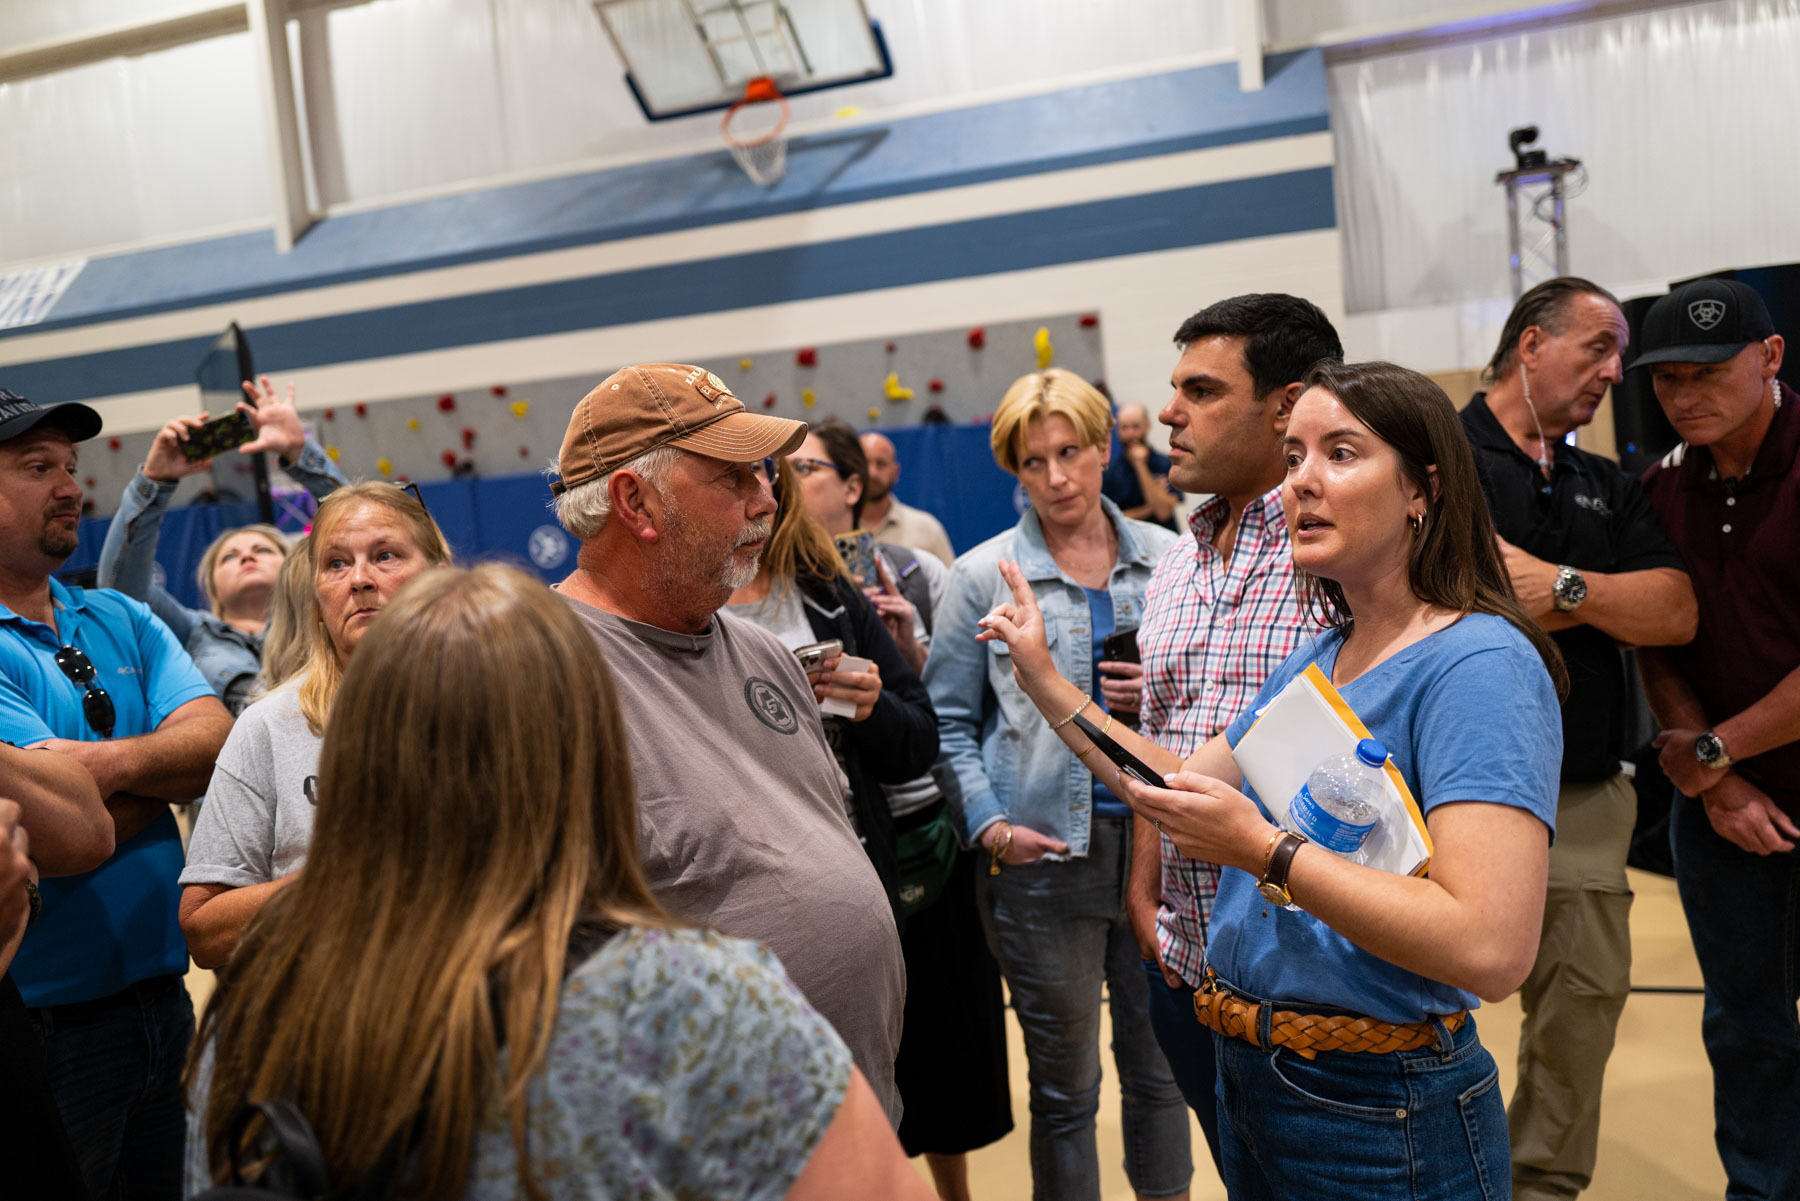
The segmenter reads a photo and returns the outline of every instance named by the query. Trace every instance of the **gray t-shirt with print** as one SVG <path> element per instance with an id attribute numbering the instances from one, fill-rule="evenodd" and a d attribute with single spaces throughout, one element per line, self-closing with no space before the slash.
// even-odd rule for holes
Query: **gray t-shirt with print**
<path id="1" fill-rule="evenodd" d="M 629 741 L 638 796 L 640 853 L 650 886 L 665 906 L 684 919 L 768 945 L 810 1002 L 836 1028 L 896 1125 L 901 1109 L 893 1068 L 901 1031 L 905 978 L 898 936 L 884 890 L 843 809 L 843 779 L 827 744 L 810 687 L 794 656 L 769 633 L 721 612 L 707 633 L 693 637 L 638 623 L 564 597 L 594 635 L 614 675 Z"/>
<path id="2" fill-rule="evenodd" d="M 306 856 L 314 821 L 313 783 L 318 770 L 322 739 L 311 732 L 297 702 L 301 676 L 254 703 L 239 716 L 220 753 L 196 822 L 180 884 L 219 884 L 240 887 L 266 883 L 299 869 Z"/>

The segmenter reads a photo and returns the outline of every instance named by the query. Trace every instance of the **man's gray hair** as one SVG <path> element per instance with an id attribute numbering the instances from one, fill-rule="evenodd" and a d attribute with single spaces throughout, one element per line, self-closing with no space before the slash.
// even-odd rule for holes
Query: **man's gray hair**
<path id="1" fill-rule="evenodd" d="M 628 471 L 653 487 L 661 488 L 683 452 L 674 446 L 664 444 L 626 461 L 611 473 L 568 490 L 554 500 L 554 511 L 559 522 L 569 534 L 580 540 L 587 540 L 599 534 L 611 512 L 610 482 L 618 472 Z"/>

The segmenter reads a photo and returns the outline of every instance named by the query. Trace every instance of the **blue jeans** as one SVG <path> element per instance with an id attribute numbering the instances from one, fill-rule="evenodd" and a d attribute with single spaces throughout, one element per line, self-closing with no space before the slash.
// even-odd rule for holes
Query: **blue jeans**
<path id="1" fill-rule="evenodd" d="M 1179 1089 L 1200 1124 L 1215 1165 L 1222 1169 L 1216 1102 L 1217 1070 L 1212 1031 L 1198 1021 L 1193 1005 L 1195 989 L 1184 984 L 1171 989 L 1155 960 L 1141 960 L 1147 979 L 1150 1023 Z"/>
<path id="2" fill-rule="evenodd" d="M 1677 795 L 1671 817 L 1671 838 L 1678 888 L 1705 986 L 1702 1035 L 1714 1075 L 1715 1141 L 1728 1178 L 1726 1197 L 1733 1200 L 1800 1197 L 1800 1021 L 1795 1017 L 1800 978 L 1800 851 L 1759 856 L 1742 850 L 1714 832 L 1701 804 Z"/>
<path id="3" fill-rule="evenodd" d="M 982 853 L 977 898 L 990 945 L 1006 980 L 1027 1052 L 1031 1119 L 1029 1144 L 1034 1201 L 1096 1201 L 1101 1196 L 1095 1129 L 1102 1070 L 1099 1047 L 1101 986 L 1104 980 L 1110 1000 L 1114 1055 L 1121 1089 L 1126 1174 L 1135 1192 L 1146 1197 L 1174 1196 L 1188 1188 L 1192 1173 L 1187 1109 L 1149 1025 L 1146 980 L 1124 906 L 1130 839 L 1129 819 L 1095 817 L 1087 858 L 1004 867 L 998 876 L 988 875 L 989 857 Z"/>
<path id="4" fill-rule="evenodd" d="M 1508 1133 L 1495 1062 L 1481 1045 L 1471 1019 L 1442 1045 L 1385 1054 L 1322 1051 L 1312 1062 L 1284 1049 L 1267 1050 L 1242 1040 L 1214 1034 L 1219 1066 L 1220 1133 L 1224 1182 L 1233 1201 L 1291 1201 L 1296 1198 L 1330 1198 L 1341 1201 L 1405 1198 L 1411 1201 L 1492 1201 L 1511 1197 Z"/>
<path id="5" fill-rule="evenodd" d="M 103 1000 L 30 1009 L 30 1018 L 42 1040 L 52 1088 L 89 1192 L 94 1201 L 178 1201 L 184 1165 L 185 1111 L 181 1075 L 196 1026 L 191 1002 L 181 977 L 167 976 L 144 981 Z"/>

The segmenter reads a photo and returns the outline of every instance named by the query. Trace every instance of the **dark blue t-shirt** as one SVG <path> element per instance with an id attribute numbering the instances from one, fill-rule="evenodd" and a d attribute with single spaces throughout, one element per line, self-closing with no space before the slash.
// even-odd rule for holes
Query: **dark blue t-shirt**
<path id="1" fill-rule="evenodd" d="M 1091 652 L 1092 676 L 1094 682 L 1093 699 L 1095 707 L 1110 712 L 1101 694 L 1099 664 L 1103 657 L 1102 648 L 1105 639 L 1114 632 L 1115 620 L 1111 593 L 1104 589 L 1098 590 L 1085 588 L 1092 632 Z M 1096 816 L 1117 817 L 1128 817 L 1132 814 L 1128 805 L 1095 777 L 1093 784 L 1093 805 Z"/>

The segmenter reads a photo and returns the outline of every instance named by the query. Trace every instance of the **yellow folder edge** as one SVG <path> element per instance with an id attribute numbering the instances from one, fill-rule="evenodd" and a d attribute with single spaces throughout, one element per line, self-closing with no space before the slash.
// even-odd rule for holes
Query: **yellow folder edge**
<path id="1" fill-rule="evenodd" d="M 1321 694 L 1336 713 L 1361 740 L 1374 737 L 1315 662 L 1307 668 L 1303 674 Z M 1397 789 L 1425 846 L 1426 859 L 1416 866 L 1410 874 L 1422 877 L 1428 873 L 1431 857 L 1434 853 L 1434 845 L 1416 800 L 1391 757 L 1384 765 L 1384 770 Z"/>

